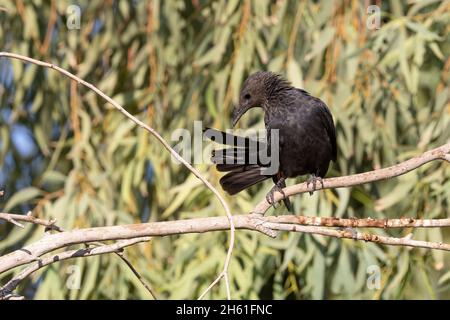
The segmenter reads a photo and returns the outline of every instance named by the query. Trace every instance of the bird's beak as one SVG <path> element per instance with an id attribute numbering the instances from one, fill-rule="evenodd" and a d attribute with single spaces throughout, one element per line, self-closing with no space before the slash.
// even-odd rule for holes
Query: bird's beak
<path id="1" fill-rule="evenodd" d="M 250 109 L 250 106 L 248 105 L 243 105 L 245 106 L 239 105 L 235 107 L 232 114 L 232 125 L 234 128 L 236 124 L 242 116 L 244 114 Z"/>

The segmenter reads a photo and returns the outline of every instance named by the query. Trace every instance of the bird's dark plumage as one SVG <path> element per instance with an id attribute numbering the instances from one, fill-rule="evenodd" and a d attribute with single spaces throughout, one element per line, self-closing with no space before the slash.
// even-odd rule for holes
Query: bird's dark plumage
<path id="1" fill-rule="evenodd" d="M 303 90 L 293 87 L 279 75 L 269 72 L 257 72 L 248 77 L 243 86 L 240 96 L 239 105 L 233 110 L 233 127 L 245 112 L 254 107 L 261 107 L 264 111 L 264 119 L 267 132 L 269 137 L 270 130 L 279 129 L 279 166 L 277 174 L 271 175 L 264 175 L 260 169 L 266 165 L 248 161 L 252 152 L 252 148 L 242 147 L 224 148 L 225 152 L 216 149 L 213 159 L 219 171 L 228 172 L 220 181 L 222 188 L 230 194 L 234 194 L 266 179 L 272 178 L 275 184 L 272 194 L 273 201 L 273 191 L 285 187 L 285 179 L 302 175 L 309 174 L 315 179 L 324 177 L 328 170 L 330 160 L 336 161 L 337 152 L 335 128 L 331 113 L 325 103 Z M 247 138 L 239 137 L 219 132 L 219 134 L 228 135 L 229 141 L 241 141 L 252 142 Z M 225 159 L 235 159 L 237 163 L 224 162 Z M 290 204 L 287 198 L 285 202 L 289 209 Z M 272 143 L 268 139 L 268 146 Z"/>

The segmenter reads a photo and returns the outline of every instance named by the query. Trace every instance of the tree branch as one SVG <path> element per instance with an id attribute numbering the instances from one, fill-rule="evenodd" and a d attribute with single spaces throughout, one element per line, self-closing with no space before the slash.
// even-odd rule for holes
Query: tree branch
<path id="1" fill-rule="evenodd" d="M 25 227 L 16 220 L 28 222 L 33 224 L 45 226 L 47 230 L 54 230 L 60 232 L 64 232 L 64 230 L 56 225 L 55 226 L 56 220 L 49 220 L 49 221 L 33 217 L 31 210 L 26 215 L 22 215 L 6 213 L 0 213 L 0 218 L 22 228 Z M 118 257 L 124 262 L 150 294 L 156 301 L 156 296 L 149 284 L 148 284 L 134 267 L 122 251 L 119 250 L 115 252 Z M 9 294 L 3 294 L 4 299 L 15 299 L 17 296 L 10 294 L 14 288 L 9 291 Z M 25 277 L 37 270 L 30 267 L 30 272 Z M 98 246 L 104 246 L 104 243 L 92 243 Z M 17 285 L 22 279 L 17 278 L 18 282 L 17 281 Z M 2 298 L 1 289 L 0 291 L 0 299 Z"/>
<path id="2" fill-rule="evenodd" d="M 226 213 L 226 217 L 214 217 L 118 226 L 91 228 L 68 231 L 55 234 L 48 234 L 42 239 L 23 248 L 10 253 L 0 258 L 0 273 L 28 263 L 37 262 L 26 268 L 19 275 L 25 277 L 44 265 L 61 260 L 61 256 L 66 259 L 96 254 L 108 253 L 108 244 L 93 248 L 82 249 L 88 251 L 73 250 L 43 258 L 39 257 L 55 250 L 76 244 L 110 240 L 116 240 L 133 242 L 142 237 L 163 236 L 188 233 L 197 233 L 224 230 L 231 230 L 230 243 L 224 265 L 223 270 L 208 288 L 201 294 L 200 298 L 204 297 L 209 290 L 224 277 L 226 287 L 227 297 L 231 298 L 228 274 L 228 268 L 234 245 L 235 229 L 244 229 L 257 231 L 275 238 L 277 231 L 301 232 L 325 236 L 374 242 L 387 245 L 406 246 L 450 251 L 450 244 L 413 240 L 410 236 L 399 238 L 357 232 L 353 229 L 337 230 L 329 227 L 375 227 L 379 228 L 420 227 L 446 227 L 450 224 L 449 219 L 424 220 L 411 218 L 391 219 L 347 219 L 292 216 L 264 217 L 263 214 L 270 208 L 270 204 L 264 199 L 253 210 L 255 214 L 232 216 L 228 206 L 217 190 L 194 168 L 176 152 L 170 146 L 155 130 L 130 114 L 121 106 L 94 86 L 63 69 L 51 64 L 16 54 L 0 52 L 0 56 L 13 58 L 53 69 L 87 87 L 109 102 L 134 123 L 148 131 L 179 161 L 183 164 L 212 191 L 219 200 Z M 444 160 L 450 163 L 450 140 L 444 146 L 425 152 L 421 155 L 387 168 L 347 176 L 324 179 L 322 185 L 316 185 L 317 189 L 349 187 L 391 178 L 404 174 L 434 160 Z M 52 227 L 54 223 L 26 216 L 1 213 L 0 218 L 23 227 L 18 221 L 40 224 Z M 305 182 L 282 189 L 287 197 L 313 190 Z M 284 197 L 278 191 L 275 195 L 275 201 L 279 201 Z"/>
<path id="3" fill-rule="evenodd" d="M 136 269 L 128 259 L 125 255 L 125 253 L 121 251 L 116 251 L 118 252 L 115 252 L 125 263 L 133 273 L 136 277 L 150 294 L 153 298 L 155 300 L 157 300 L 156 295 L 151 287 L 139 273 Z"/>
<path id="4" fill-rule="evenodd" d="M 92 248 L 92 247 L 62 252 L 51 256 L 40 259 L 22 271 L 3 286 L 0 290 L 0 300 L 3 298 L 8 298 L 18 285 L 24 279 L 34 272 L 45 266 L 61 261 L 74 258 L 94 256 L 109 253 L 120 253 L 123 248 L 142 242 L 146 242 L 151 240 L 151 237 L 141 237 L 132 239 L 119 241 L 113 244 L 107 245 L 103 245 Z M 131 264 L 125 259 L 129 267 L 134 270 Z M 149 287 L 144 283 L 143 283 L 148 291 Z M 138 277 L 141 281 L 140 275 L 135 273 Z M 153 295 L 153 293 L 150 288 L 151 295 Z M 62 235 L 65 233 L 61 233 L 58 235 Z"/>
<path id="5" fill-rule="evenodd" d="M 401 238 L 390 237 L 364 233 L 360 233 L 353 229 L 338 230 L 321 227 L 309 226 L 304 226 L 291 224 L 267 223 L 266 226 L 275 230 L 279 230 L 306 233 L 315 234 L 338 238 L 343 238 L 366 241 L 367 242 L 373 242 L 381 244 L 399 246 L 405 246 L 430 249 L 435 249 L 447 251 L 450 251 L 450 244 L 432 242 L 416 240 L 411 239 L 409 236 Z"/>
<path id="6" fill-rule="evenodd" d="M 323 186 L 320 182 L 316 186 L 316 190 L 334 188 L 349 187 L 387 179 L 399 176 L 411 171 L 431 161 L 438 160 L 442 160 L 449 161 L 450 157 L 450 142 L 447 142 L 446 144 L 405 161 L 389 167 L 362 173 L 345 176 L 323 179 Z M 314 191 L 312 185 L 308 186 L 306 182 L 287 187 L 283 189 L 284 192 L 287 197 L 311 191 Z M 253 212 L 256 213 L 264 214 L 271 206 L 265 198 L 256 206 Z M 274 201 L 277 202 L 283 199 L 283 195 L 279 192 L 274 193 Z"/>
<path id="7" fill-rule="evenodd" d="M 4 220 L 14 224 L 15 225 L 21 228 L 24 228 L 24 225 L 20 224 L 18 221 L 26 222 L 38 225 L 41 225 L 46 227 L 46 229 L 54 230 L 59 232 L 63 232 L 64 230 L 60 227 L 55 224 L 56 220 L 55 219 L 49 220 L 40 219 L 33 216 L 31 211 L 30 211 L 25 215 L 6 213 L 4 213 L 0 212 L 0 220 Z"/>
<path id="8" fill-rule="evenodd" d="M 227 274 L 230 261 L 234 246 L 235 238 L 235 228 L 234 226 L 231 212 L 226 202 L 215 187 L 205 178 L 195 168 L 173 149 L 165 139 L 155 130 L 129 113 L 127 110 L 92 84 L 85 81 L 66 70 L 55 65 L 21 55 L 7 52 L 0 52 L 0 57 L 7 57 L 31 63 L 48 68 L 56 70 L 70 79 L 74 80 L 90 89 L 114 106 L 118 110 L 137 125 L 151 133 L 164 147 L 175 158 L 193 173 L 198 179 L 202 181 L 205 186 L 211 190 L 218 199 L 224 209 L 229 222 L 230 236 L 230 242 L 222 273 Z M 231 299 L 230 291 L 227 287 L 227 298 Z"/>
<path id="9" fill-rule="evenodd" d="M 347 218 L 325 217 L 312 217 L 292 215 L 282 215 L 278 216 L 267 216 L 264 220 L 268 222 L 281 223 L 287 223 L 311 226 L 336 227 L 355 228 L 361 227 L 368 228 L 423 228 L 446 227 L 450 227 L 450 218 L 440 219 L 418 219 L 410 217 L 406 217 L 398 219 L 384 219 L 362 218 Z"/>
<path id="10" fill-rule="evenodd" d="M 209 217 L 207 218 L 200 218 L 116 226 L 90 228 L 67 231 L 62 233 L 46 235 L 43 239 L 8 254 L 0 258 L 0 273 L 7 271 L 18 266 L 33 262 L 41 256 L 57 249 L 76 244 L 99 241 L 130 239 L 149 236 L 164 236 L 225 230 L 229 229 L 229 222 L 226 217 Z M 289 216 L 267 217 L 257 214 L 248 215 L 237 215 L 233 217 L 236 228 L 256 231 L 260 232 L 260 226 L 273 231 L 294 231 L 333 237 L 368 241 L 391 245 L 401 245 L 450 251 L 450 245 L 416 240 L 399 240 L 395 238 L 355 233 L 345 230 L 334 230 L 327 227 L 321 227 L 313 225 L 300 225 L 312 218 Z M 357 226 L 378 227 L 382 224 L 386 227 L 392 226 L 399 227 L 419 227 L 450 226 L 449 219 L 442 219 L 433 224 L 428 220 L 416 220 L 406 223 L 401 219 L 396 219 L 392 222 L 372 219 L 356 219 L 352 223 Z M 348 226 L 351 219 L 343 219 L 340 223 L 335 222 L 333 226 Z"/>

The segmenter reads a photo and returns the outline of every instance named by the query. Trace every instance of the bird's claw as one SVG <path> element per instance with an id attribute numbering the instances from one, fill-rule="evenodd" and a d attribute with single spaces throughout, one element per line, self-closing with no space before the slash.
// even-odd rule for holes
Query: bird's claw
<path id="1" fill-rule="evenodd" d="M 275 201 L 275 197 L 274 196 L 275 192 L 279 192 L 282 194 L 283 198 L 283 199 L 287 199 L 286 195 L 282 188 L 277 184 L 275 184 L 271 190 L 267 193 L 266 197 L 266 201 L 276 209 Z"/>
<path id="2" fill-rule="evenodd" d="M 266 200 L 270 205 L 274 207 L 275 210 L 276 208 L 274 197 L 275 190 L 273 188 L 267 193 L 266 198 Z"/>
<path id="3" fill-rule="evenodd" d="M 323 180 L 322 178 L 317 176 L 314 174 L 313 174 L 307 179 L 306 184 L 307 182 L 307 188 L 309 188 L 309 185 L 312 184 L 313 188 L 313 189 L 309 191 L 309 194 L 312 195 L 316 189 L 316 185 L 317 181 L 319 181 L 321 185 L 322 188 L 324 188 Z"/>

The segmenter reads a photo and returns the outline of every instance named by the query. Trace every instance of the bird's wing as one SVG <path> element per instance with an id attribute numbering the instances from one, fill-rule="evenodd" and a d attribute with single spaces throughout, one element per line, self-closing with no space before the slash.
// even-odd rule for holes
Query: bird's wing
<path id="1" fill-rule="evenodd" d="M 286 121 L 285 115 L 281 117 L 271 117 L 269 121 L 267 121 L 265 125 L 266 129 L 266 137 L 269 148 L 270 148 L 271 142 L 272 130 L 280 130 L 285 127 Z M 281 132 L 278 132 L 279 143 L 280 148 L 283 144 L 283 141 L 284 135 L 279 134 Z"/>
<path id="2" fill-rule="evenodd" d="M 314 98 L 315 101 L 314 106 L 319 111 L 318 113 L 322 123 L 323 124 L 325 128 L 331 144 L 332 150 L 332 160 L 336 162 L 337 156 L 337 148 L 336 137 L 335 126 L 333 120 L 332 115 L 328 107 L 324 102 L 317 98 Z"/>
<path id="3" fill-rule="evenodd" d="M 305 90 L 296 88 L 297 93 L 296 98 L 301 100 L 299 102 L 300 105 L 307 104 L 313 107 L 313 110 L 317 111 L 317 114 L 320 120 L 326 131 L 330 141 L 332 149 L 332 160 L 336 162 L 337 156 L 337 148 L 335 127 L 332 115 L 327 105 L 320 99 L 311 95 Z"/>

